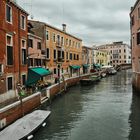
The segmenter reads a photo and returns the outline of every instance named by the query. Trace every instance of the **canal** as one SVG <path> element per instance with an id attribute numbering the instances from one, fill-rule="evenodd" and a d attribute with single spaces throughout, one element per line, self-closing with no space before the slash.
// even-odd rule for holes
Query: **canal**
<path id="1" fill-rule="evenodd" d="M 44 104 L 41 109 L 47 109 L 51 110 L 51 115 L 47 122 L 46 127 L 40 129 L 34 136 L 34 140 L 129 140 L 140 140 L 140 98 L 132 94 L 131 79 L 131 70 L 119 72 L 118 71 L 117 75 L 111 76 L 104 78 L 98 83 L 94 85 L 90 86 L 82 87 L 79 85 L 70 88 L 67 93 L 62 96 L 57 97 L 49 107 Z"/>

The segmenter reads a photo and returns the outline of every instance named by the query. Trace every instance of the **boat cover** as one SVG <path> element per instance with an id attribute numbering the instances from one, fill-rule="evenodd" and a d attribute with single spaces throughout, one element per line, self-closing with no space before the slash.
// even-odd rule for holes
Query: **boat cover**
<path id="1" fill-rule="evenodd" d="M 36 110 L 31 113 L 19 119 L 15 122 L 0 132 L 0 140 L 18 140 L 24 137 L 29 136 L 27 135 L 31 133 L 42 124 L 47 117 L 49 117 L 50 113 L 50 111 L 40 110 Z"/>

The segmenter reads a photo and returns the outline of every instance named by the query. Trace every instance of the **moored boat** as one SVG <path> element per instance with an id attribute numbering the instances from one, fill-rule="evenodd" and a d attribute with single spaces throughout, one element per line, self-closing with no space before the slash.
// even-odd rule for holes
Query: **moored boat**
<path id="1" fill-rule="evenodd" d="M 80 80 L 80 84 L 86 86 L 93 84 L 99 81 L 100 81 L 101 77 L 101 76 L 98 75 L 94 75 L 89 78 L 87 79 L 82 79 Z"/>
<path id="2" fill-rule="evenodd" d="M 25 116 L 19 119 L 15 122 L 0 132 L 0 139 L 3 140 L 16 140 L 31 139 L 33 136 L 33 134 L 39 127 L 44 126 L 46 125 L 45 120 L 49 117 L 51 112 L 50 111 L 40 110 L 36 110 L 32 112 L 33 113 L 28 114 Z"/>

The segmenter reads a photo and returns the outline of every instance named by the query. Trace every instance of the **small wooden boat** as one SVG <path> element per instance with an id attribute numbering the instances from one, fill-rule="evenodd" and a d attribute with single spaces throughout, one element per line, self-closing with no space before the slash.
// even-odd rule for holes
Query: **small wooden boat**
<path id="1" fill-rule="evenodd" d="M 99 81 L 100 81 L 101 77 L 102 76 L 94 75 L 89 78 L 87 79 L 82 79 L 80 80 L 80 84 L 86 86 L 91 85 Z"/>
<path id="2" fill-rule="evenodd" d="M 32 112 L 33 113 L 28 114 L 25 116 L 19 119 L 15 122 L 0 132 L 0 140 L 19 140 L 28 139 L 26 140 L 33 138 L 33 134 L 39 127 L 44 126 L 46 125 L 45 121 L 49 116 L 51 112 L 50 111 L 40 110 L 36 110 Z"/>

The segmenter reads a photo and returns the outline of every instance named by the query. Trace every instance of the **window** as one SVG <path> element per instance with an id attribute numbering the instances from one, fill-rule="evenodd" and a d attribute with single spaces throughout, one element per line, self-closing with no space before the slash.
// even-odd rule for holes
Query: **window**
<path id="1" fill-rule="evenodd" d="M 70 60 L 72 60 L 72 53 L 70 53 Z"/>
<path id="2" fill-rule="evenodd" d="M 80 43 L 78 43 L 78 47 L 80 48 Z"/>
<path id="3" fill-rule="evenodd" d="M 64 60 L 64 51 L 62 51 L 62 57 Z"/>
<path id="4" fill-rule="evenodd" d="M 65 38 L 61 37 L 61 45 L 64 45 L 64 39 Z"/>
<path id="5" fill-rule="evenodd" d="M 68 60 L 69 59 L 68 56 L 68 52 L 66 52 L 66 59 Z"/>
<path id="6" fill-rule="evenodd" d="M 79 60 L 79 55 L 77 55 L 77 60 Z"/>
<path id="7" fill-rule="evenodd" d="M 124 59 L 126 59 L 126 55 L 124 55 Z"/>
<path id="8" fill-rule="evenodd" d="M 0 64 L 0 74 L 4 73 L 3 72 L 3 66 L 4 65 Z"/>
<path id="9" fill-rule="evenodd" d="M 13 37 L 10 35 L 6 35 L 6 39 L 7 49 L 7 65 L 13 65 Z"/>
<path id="10" fill-rule="evenodd" d="M 37 42 L 37 49 L 40 49 L 41 51 L 41 42 Z"/>
<path id="11" fill-rule="evenodd" d="M 26 75 L 22 75 L 22 85 L 25 85 L 26 83 Z"/>
<path id="12" fill-rule="evenodd" d="M 66 45 L 68 45 L 68 39 L 66 39 Z"/>
<path id="13" fill-rule="evenodd" d="M 140 44 L 140 32 L 138 32 L 137 35 L 137 44 Z"/>
<path id="14" fill-rule="evenodd" d="M 76 54 L 74 54 L 74 60 L 76 60 Z"/>
<path id="15" fill-rule="evenodd" d="M 62 74 L 64 71 L 62 67 L 62 69 Z"/>
<path id="16" fill-rule="evenodd" d="M 26 63 L 26 49 L 22 48 L 22 64 L 25 65 Z"/>
<path id="17" fill-rule="evenodd" d="M 55 67 L 54 70 L 54 74 L 57 74 L 56 69 Z"/>
<path id="18" fill-rule="evenodd" d="M 46 58 L 49 59 L 50 58 L 49 54 L 50 52 L 48 47 L 47 49 L 47 54 Z"/>
<path id="19" fill-rule="evenodd" d="M 56 56 L 56 50 L 54 50 L 54 59 L 58 58 Z"/>
<path id="20" fill-rule="evenodd" d="M 71 40 L 69 40 L 69 46 L 71 46 Z"/>
<path id="21" fill-rule="evenodd" d="M 6 5 L 6 21 L 10 23 L 12 23 L 12 8 L 8 5 Z"/>
<path id="22" fill-rule="evenodd" d="M 7 80 L 7 89 L 8 91 L 13 89 L 13 78 L 12 77 L 8 77 Z"/>
<path id="23" fill-rule="evenodd" d="M 33 47 L 33 40 L 32 39 L 28 39 L 28 47 L 34 48 Z"/>
<path id="24" fill-rule="evenodd" d="M 25 30 L 26 28 L 26 17 L 23 15 L 21 15 L 21 29 Z"/>
<path id="25" fill-rule="evenodd" d="M 119 50 L 119 53 L 121 53 L 121 50 Z"/>
<path id="26" fill-rule="evenodd" d="M 55 35 L 53 32 L 53 42 L 56 42 Z"/>
<path id="27" fill-rule="evenodd" d="M 125 48 L 124 50 L 124 54 L 126 52 Z"/>
<path id="28" fill-rule="evenodd" d="M 61 58 L 61 51 L 58 50 L 58 58 Z"/>
<path id="29" fill-rule="evenodd" d="M 135 25 L 134 24 L 134 16 L 132 16 L 131 19 L 131 26 Z"/>
<path id="30" fill-rule="evenodd" d="M 29 66 L 33 66 L 33 58 L 29 58 Z"/>
<path id="31" fill-rule="evenodd" d="M 49 40 L 49 31 L 46 31 L 46 40 Z"/>
<path id="32" fill-rule="evenodd" d="M 140 7 L 138 7 L 138 18 L 140 18 Z"/>
<path id="33" fill-rule="evenodd" d="M 57 42 L 60 46 L 60 35 L 57 35 Z"/>

